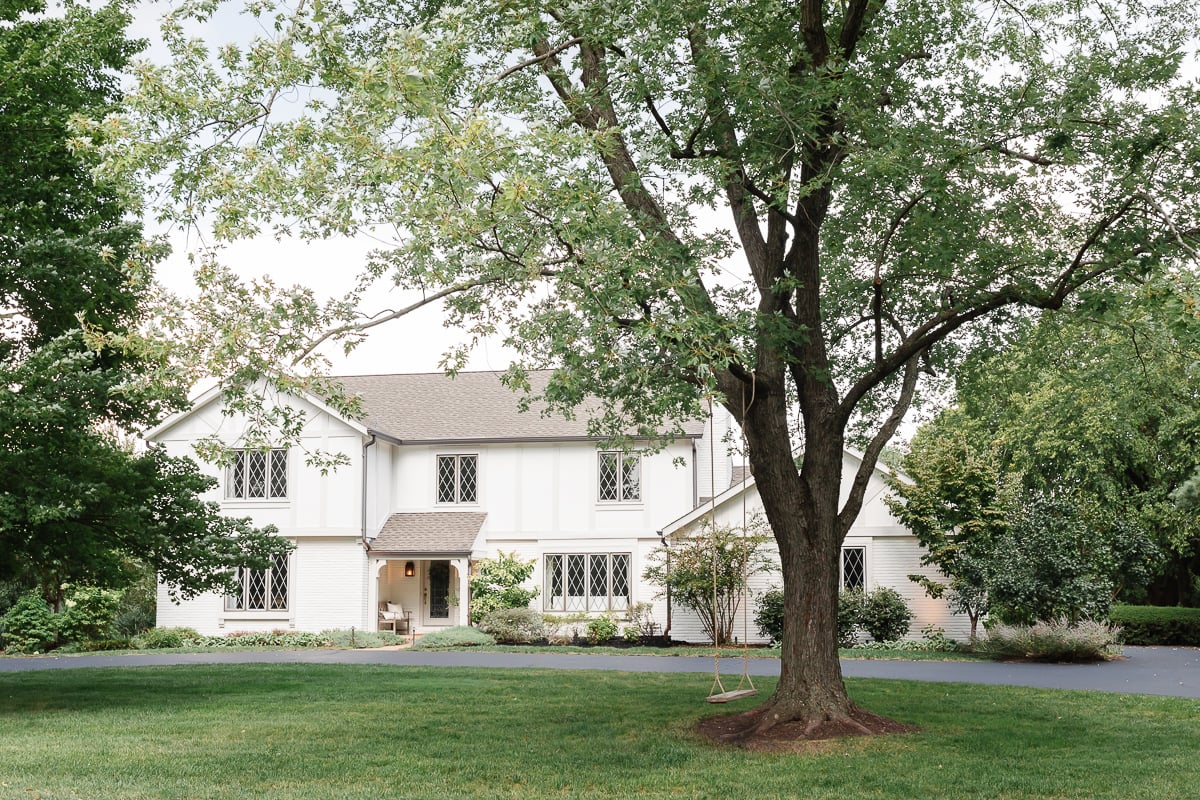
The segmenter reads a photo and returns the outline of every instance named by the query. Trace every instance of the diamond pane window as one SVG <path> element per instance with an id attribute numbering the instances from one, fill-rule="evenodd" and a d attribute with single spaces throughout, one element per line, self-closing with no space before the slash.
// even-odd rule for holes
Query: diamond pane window
<path id="1" fill-rule="evenodd" d="M 623 611 L 628 609 L 630 604 L 630 585 L 629 576 L 630 556 L 626 554 L 613 554 L 611 572 L 612 581 L 611 596 L 611 610 Z"/>
<path id="2" fill-rule="evenodd" d="M 545 593 L 547 610 L 563 610 L 565 605 L 564 588 L 563 555 L 547 555 L 545 561 L 545 572 L 546 576 Z"/>
<path id="3" fill-rule="evenodd" d="M 601 452 L 599 456 L 598 483 L 598 499 L 603 502 L 629 502 L 641 500 L 640 456 L 633 454 L 625 454 L 613 452 Z"/>
<path id="4" fill-rule="evenodd" d="M 567 611 L 581 611 L 586 609 L 586 588 L 587 582 L 586 555 L 567 555 L 567 572 L 565 606 Z"/>
<path id="5" fill-rule="evenodd" d="M 613 554 L 602 553 L 598 554 L 546 554 L 545 559 L 545 611 L 623 611 L 629 608 L 631 600 L 631 556 L 627 553 Z"/>
<path id="6" fill-rule="evenodd" d="M 861 547 L 848 547 L 842 549 L 842 589 L 854 589 L 865 588 L 865 549 Z"/>
<path id="7" fill-rule="evenodd" d="M 477 503 L 478 463 L 478 455 L 438 455 L 437 460 L 437 503 Z"/>
<path id="8" fill-rule="evenodd" d="M 257 570 L 238 568 L 235 573 L 236 592 L 225 597 L 225 609 L 232 611 L 287 611 L 289 603 L 289 563 L 287 554 L 272 556 L 272 566 L 265 570 Z"/>
<path id="9" fill-rule="evenodd" d="M 608 583 L 608 569 L 609 561 L 607 554 L 589 555 L 588 611 L 603 611 L 608 609 L 609 588 Z"/>
<path id="10" fill-rule="evenodd" d="M 235 450 L 232 463 L 226 468 L 226 497 L 232 499 L 283 499 L 287 498 L 288 480 L 287 449 L 276 449 L 272 450 Z"/>

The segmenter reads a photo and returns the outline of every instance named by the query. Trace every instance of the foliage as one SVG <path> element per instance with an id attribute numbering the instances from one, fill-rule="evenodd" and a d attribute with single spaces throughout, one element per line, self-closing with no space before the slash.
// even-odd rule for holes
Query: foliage
<path id="1" fill-rule="evenodd" d="M 782 641 L 785 608 L 784 597 L 782 588 L 774 587 L 764 591 L 758 598 L 758 603 L 754 621 L 759 634 L 767 638 L 772 645 Z"/>
<path id="2" fill-rule="evenodd" d="M 746 591 L 748 578 L 769 570 L 775 566 L 766 548 L 768 538 L 760 532 L 763 522 L 755 519 L 749 531 L 706 523 L 702 532 L 675 538 L 650 554 L 642 577 L 659 588 L 659 597 L 664 597 L 669 588 L 672 600 L 696 612 L 703 630 L 711 641 L 721 645 L 732 641 L 735 618 Z"/>
<path id="3" fill-rule="evenodd" d="M 643 0 L 543 4 L 488 0 L 460 6 L 353 3 L 347 8 L 265 1 L 249 5 L 255 34 L 216 46 L 191 35 L 221 12 L 221 3 L 186 3 L 164 20 L 169 64 L 144 67 L 123 116 L 83 128 L 111 174 L 129 186 L 160 179 L 160 213 L 186 224 L 211 218 L 218 241 L 269 231 L 327 238 L 395 227 L 396 241 L 370 258 L 364 279 L 420 293 L 411 305 L 379 316 L 357 306 L 358 294 L 322 304 L 311 291 L 242 284 L 213 257 L 201 260 L 202 303 L 166 309 L 163 324 L 193 335 L 193 355 L 231 384 L 255 377 L 306 373 L 317 342 L 356 343 L 369 327 L 437 301 L 472 342 L 501 331 L 519 361 L 506 375 L 511 387 L 530 391 L 528 367 L 554 366 L 555 376 L 536 392 L 550 412 L 573 413 L 586 402 L 591 432 L 627 444 L 633 435 L 661 445 L 714 396 L 742 425 L 758 489 L 782 552 L 811 554 L 782 561 L 784 585 L 835 584 L 838 550 L 863 504 L 872 469 L 915 399 L 938 392 L 971 350 L 989 349 L 1032 311 L 1104 302 L 1160 275 L 1187 275 L 1200 226 L 1197 88 L 1180 71 L 1195 14 L 1193 0 L 1119 1 L 1094 14 L 1062 0 L 1023 5 L 939 0 L 904 5 L 736 0 L 691 4 Z M 837 682 L 833 593 L 788 591 L 787 647 L 778 719 L 849 713 L 851 701 Z M 860 443 L 863 457 L 843 496 L 843 446 Z M 792 430 L 803 431 L 804 460 L 794 461 Z M 466 353 L 455 350 L 445 364 L 461 368 Z"/>
<path id="4" fill-rule="evenodd" d="M 14 605 L 9 608 L 0 621 L 5 649 L 17 653 L 36 653 L 52 648 L 57 642 L 59 620 L 40 595 L 32 591 L 21 596 Z"/>
<path id="5" fill-rule="evenodd" d="M 477 565 L 479 571 L 470 578 L 471 603 L 470 619 L 473 624 L 478 624 L 485 615 L 494 610 L 527 607 L 539 594 L 539 590 L 523 588 L 522 584 L 532 576 L 535 566 L 535 560 L 525 561 L 517 558 L 515 552 L 510 554 L 499 552 L 497 557 L 480 560 Z"/>
<path id="6" fill-rule="evenodd" d="M 154 627 L 140 633 L 133 641 L 137 646 L 144 649 L 160 649 L 179 648 L 194 645 L 203 638 L 195 629 L 184 627 L 178 627 L 164 628 Z"/>
<path id="7" fill-rule="evenodd" d="M 166 361 L 161 343 L 138 333 L 151 325 L 152 268 L 164 250 L 147 241 L 113 185 L 95 180 L 67 126 L 74 117 L 106 118 L 117 106 L 122 72 L 140 45 L 124 37 L 131 16 L 124 2 L 90 5 L 70 3 L 49 13 L 39 0 L 0 7 L 0 161 L 0 387 L 0 473 L 7 477 L 0 503 L 0 578 L 36 585 L 56 609 L 62 604 L 64 583 L 119 587 L 136 578 L 133 558 L 139 558 L 184 596 L 224 587 L 231 566 L 264 564 L 266 555 L 286 549 L 287 544 L 243 522 L 227 521 L 196 497 L 213 485 L 192 463 L 166 456 L 160 449 L 135 454 L 129 434 L 182 407 L 190 380 Z"/>
<path id="8" fill-rule="evenodd" d="M 993 617 L 1004 622 L 1026 624 L 1063 617 L 1071 621 L 1105 617 L 1122 579 L 1144 580 L 1152 569 L 1157 551 L 1144 530 L 1137 529 L 1123 519 L 1111 519 L 1099 510 L 1081 510 L 1078 504 L 1064 497 L 1036 495 L 1022 499 L 1024 504 L 1012 510 L 1008 530 L 996 543 L 988 574 L 988 587 Z"/>
<path id="9" fill-rule="evenodd" d="M 572 641 L 578 637 L 578 632 L 591 618 L 587 612 L 574 612 L 570 613 L 549 613 L 541 615 L 545 627 L 547 639 L 554 643 L 559 643 Z"/>
<path id="10" fill-rule="evenodd" d="M 616 637 L 619 629 L 617 621 L 611 614 L 606 613 L 598 617 L 593 618 L 587 623 L 586 638 L 589 644 L 595 645 L 605 643 Z"/>
<path id="11" fill-rule="evenodd" d="M 478 624 L 479 629 L 492 635 L 497 643 L 506 644 L 527 643 L 547 638 L 546 627 L 541 614 L 528 606 L 519 608 L 502 608 L 493 610 L 484 615 Z"/>
<path id="12" fill-rule="evenodd" d="M 120 603 L 113 620 L 113 629 L 122 636 L 133 637 L 155 626 L 157 606 L 157 584 L 156 575 L 150 569 L 143 569 L 140 577 L 131 583 L 122 590 Z"/>
<path id="13" fill-rule="evenodd" d="M 960 648 L 958 642 L 945 635 L 944 630 L 927 626 L 922 632 L 922 638 L 916 639 L 878 640 L 854 645 L 854 651 L 878 651 L 947 653 L 958 652 Z"/>
<path id="14" fill-rule="evenodd" d="M 107 638 L 105 639 L 90 639 L 79 642 L 77 645 L 72 645 L 80 652 L 102 652 L 132 649 L 134 642 L 132 638 Z"/>
<path id="15" fill-rule="evenodd" d="M 448 628 L 433 631 L 424 635 L 414 644 L 412 650 L 482 646 L 497 644 L 495 638 L 479 629 L 467 626 L 453 626 Z"/>
<path id="16" fill-rule="evenodd" d="M 980 650 L 999 658 L 1057 662 L 1110 660 L 1120 655 L 1119 639 L 1120 629 L 1105 622 L 1089 620 L 1075 621 L 1061 619 L 1040 621 L 1030 625 L 1010 625 L 999 623 L 987 626 L 987 637 L 977 645 Z"/>
<path id="17" fill-rule="evenodd" d="M 837 615 L 837 640 L 840 647 L 847 648 L 855 646 L 863 611 L 866 601 L 866 593 L 861 589 L 852 589 L 839 592 Z"/>
<path id="18" fill-rule="evenodd" d="M 364 631 L 351 629 L 330 629 L 321 631 L 319 636 L 322 641 L 328 643 L 320 645 L 346 649 L 372 648 L 392 646 L 409 641 L 406 635 L 399 635 L 389 631 Z"/>
<path id="19" fill-rule="evenodd" d="M 639 602 L 632 605 L 627 612 L 628 624 L 625 629 L 626 635 L 632 630 L 638 638 L 655 636 L 659 626 L 655 619 L 653 604 L 648 602 Z"/>
<path id="20" fill-rule="evenodd" d="M 875 641 L 888 642 L 901 639 L 908 633 L 909 625 L 914 615 L 901 595 L 891 587 L 879 587 L 866 595 L 860 612 L 859 625 Z"/>
<path id="21" fill-rule="evenodd" d="M 1193 608 L 1117 605 L 1112 606 L 1109 612 L 1109 621 L 1122 630 L 1122 642 L 1129 645 L 1200 647 L 1200 609 Z"/>
<path id="22" fill-rule="evenodd" d="M 121 593 L 116 591 L 84 586 L 77 586 L 70 589 L 58 622 L 58 631 L 62 640 L 76 643 L 109 638 L 113 628 L 113 623 L 121 602 Z"/>

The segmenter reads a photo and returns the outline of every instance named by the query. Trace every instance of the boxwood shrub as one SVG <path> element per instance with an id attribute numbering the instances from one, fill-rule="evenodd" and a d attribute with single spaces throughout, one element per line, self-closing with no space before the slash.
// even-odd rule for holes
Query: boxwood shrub
<path id="1" fill-rule="evenodd" d="M 1167 645 L 1200 646 L 1200 609 L 1176 607 L 1115 605 L 1110 610 L 1109 619 L 1123 629 L 1123 643 L 1131 645 Z"/>

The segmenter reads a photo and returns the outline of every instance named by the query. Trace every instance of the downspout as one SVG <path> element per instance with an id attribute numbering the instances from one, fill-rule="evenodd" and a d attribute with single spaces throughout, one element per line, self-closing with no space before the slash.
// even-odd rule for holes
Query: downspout
<path id="1" fill-rule="evenodd" d="M 367 519 L 368 503 L 367 489 L 368 477 L 368 449 L 377 443 L 375 433 L 371 433 L 368 441 L 364 443 L 362 450 L 362 462 L 361 511 L 361 542 L 365 551 L 367 548 L 367 541 L 368 523 Z"/>
<path id="2" fill-rule="evenodd" d="M 692 463 L 693 491 L 693 503 L 692 508 L 694 509 L 699 506 L 698 482 L 699 478 L 698 473 L 698 450 L 696 440 L 692 439 Z"/>
<path id="3" fill-rule="evenodd" d="M 666 553 L 666 574 L 665 578 L 666 590 L 666 624 L 663 631 L 663 639 L 669 642 L 669 636 L 672 623 L 671 587 L 670 580 L 670 550 L 669 545 L 662 531 L 657 531 L 661 543 Z"/>

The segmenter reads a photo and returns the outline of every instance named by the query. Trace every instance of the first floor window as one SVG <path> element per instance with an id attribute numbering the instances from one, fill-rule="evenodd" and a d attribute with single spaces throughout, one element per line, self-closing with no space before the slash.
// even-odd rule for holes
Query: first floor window
<path id="1" fill-rule="evenodd" d="M 476 503 L 477 497 L 478 455 L 438 455 L 437 460 L 437 503 Z"/>
<path id="2" fill-rule="evenodd" d="M 233 452 L 233 460 L 226 468 L 226 497 L 232 499 L 283 499 L 287 497 L 288 486 L 287 449 L 273 449 L 271 450 L 238 450 Z"/>
<path id="3" fill-rule="evenodd" d="M 235 572 L 236 591 L 226 597 L 225 608 L 229 611 L 287 611 L 289 604 L 289 571 L 288 554 L 275 554 L 272 558 L 270 567 L 264 570 L 249 569 L 240 567 Z"/>
<path id="4" fill-rule="evenodd" d="M 865 547 L 847 547 L 842 549 L 842 566 L 841 585 L 843 589 L 865 589 Z"/>
<path id="5" fill-rule="evenodd" d="M 641 497 L 641 478 L 640 474 L 641 460 L 639 455 L 616 452 L 600 452 L 599 457 L 598 490 L 598 499 L 603 502 L 626 502 L 639 501 Z"/>
<path id="6" fill-rule="evenodd" d="M 545 609 L 553 611 L 623 611 L 629 609 L 631 589 L 630 575 L 631 557 L 629 553 L 597 554 L 549 554 L 545 556 Z"/>

